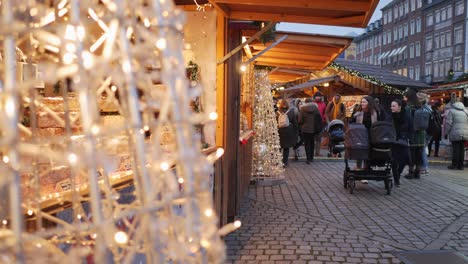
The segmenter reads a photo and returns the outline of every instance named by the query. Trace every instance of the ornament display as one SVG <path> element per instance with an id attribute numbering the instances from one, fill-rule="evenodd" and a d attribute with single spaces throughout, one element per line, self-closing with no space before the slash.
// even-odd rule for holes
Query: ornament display
<path id="1" fill-rule="evenodd" d="M 236 222 L 218 229 L 218 219 L 214 211 L 210 178 L 213 163 L 223 154 L 222 148 L 208 155 L 201 154 L 201 145 L 194 130 L 194 125 L 214 121 L 207 113 L 191 111 L 190 102 L 199 94 L 191 92 L 183 57 L 183 39 L 184 13 L 167 0 L 134 1 L 90 0 L 30 1 L 2 0 L 1 5 L 1 26 L 3 45 L 0 49 L 0 191 L 0 215 L 3 227 L 0 233 L 0 263 L 131 263 L 224 263 L 225 247 L 221 237 L 239 227 L 240 223 Z M 56 98 L 44 98 L 37 88 L 38 79 L 47 87 L 53 87 Z M 56 212 L 69 207 L 70 219 L 61 218 Z M 24 72 L 18 73 L 18 62 L 36 66 L 21 68 Z M 132 196 L 124 202 L 121 196 Z M 117 192 L 126 187 L 125 192 Z"/>
<path id="2" fill-rule="evenodd" d="M 274 110 L 273 98 L 271 94 L 271 88 L 267 70 L 255 70 L 251 75 L 254 80 L 249 82 L 255 86 L 253 118 L 253 129 L 256 134 L 253 138 L 253 154 L 252 175 L 253 179 L 274 180 L 284 179 L 284 169 L 282 165 L 281 151 L 279 141 L 278 126 Z"/>

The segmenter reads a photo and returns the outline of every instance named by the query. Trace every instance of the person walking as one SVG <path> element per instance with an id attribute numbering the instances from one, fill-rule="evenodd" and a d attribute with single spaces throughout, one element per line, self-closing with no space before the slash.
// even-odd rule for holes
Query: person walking
<path id="1" fill-rule="evenodd" d="M 304 142 L 300 125 L 298 128 L 298 140 L 295 146 L 293 147 L 294 151 L 294 158 L 296 162 L 298 160 L 300 156 L 299 149 L 304 143 Z M 297 110 L 297 116 L 299 119 L 300 107 L 302 104 L 303 106 L 303 103 L 301 99 L 297 98 L 294 102 L 295 105 Z"/>
<path id="2" fill-rule="evenodd" d="M 416 110 L 422 109 L 422 104 L 418 99 L 416 90 L 408 88 L 404 95 L 404 99 L 407 103 L 405 111 L 407 111 L 409 115 L 410 121 L 409 146 L 410 146 L 410 155 L 409 174 L 403 177 L 410 179 L 420 179 L 420 173 L 422 162 L 422 157 L 423 149 L 425 145 L 425 138 L 426 130 L 418 130 L 414 129 L 415 115 Z"/>
<path id="3" fill-rule="evenodd" d="M 431 128 L 432 129 L 434 125 L 430 119 L 428 129 L 426 129 L 425 140 L 425 145 L 423 149 L 422 150 L 422 163 L 420 173 L 423 174 L 427 174 L 428 172 L 428 167 L 429 163 L 428 156 L 429 151 L 428 150 L 428 144 L 431 139 L 432 139 L 432 135 L 433 134 L 429 133 Z M 425 112 L 429 113 L 430 118 L 432 118 L 432 109 L 430 105 L 429 104 L 430 96 L 424 93 L 418 92 L 417 95 L 419 101 L 421 102 L 422 108 Z"/>
<path id="4" fill-rule="evenodd" d="M 447 131 L 448 137 L 452 145 L 452 164 L 447 168 L 454 170 L 454 169 L 463 170 L 464 168 L 464 145 L 468 138 L 468 111 L 461 102 L 454 102 L 447 116 Z"/>
<path id="5" fill-rule="evenodd" d="M 439 151 L 442 132 L 442 118 L 440 109 L 441 105 L 440 103 L 436 103 L 432 108 L 432 117 L 434 121 L 434 127 L 429 129 L 429 133 L 430 133 L 432 137 L 429 142 L 428 145 L 428 156 L 429 158 L 432 154 L 432 147 L 433 143 L 435 145 L 434 152 L 434 157 L 438 157 L 439 155 Z"/>
<path id="6" fill-rule="evenodd" d="M 282 160 L 285 168 L 288 166 L 289 156 L 289 149 L 295 146 L 298 133 L 298 125 L 297 118 L 294 112 L 289 109 L 289 104 L 284 99 L 279 102 L 277 114 L 278 127 L 278 131 L 280 140 L 280 146 L 283 152 L 283 156 Z"/>
<path id="7" fill-rule="evenodd" d="M 314 100 L 307 98 L 304 105 L 300 106 L 299 121 L 301 128 L 305 145 L 305 150 L 307 159 L 306 163 L 309 164 L 313 161 L 314 157 L 314 149 L 315 139 L 317 134 L 322 131 L 323 127 L 322 117 L 321 116 L 317 104 L 312 101 Z"/>
<path id="8" fill-rule="evenodd" d="M 392 153 L 392 170 L 395 186 L 400 187 L 400 176 L 403 171 L 405 166 L 410 164 L 409 149 L 409 131 L 410 123 L 408 114 L 403 107 L 402 101 L 400 99 L 396 99 L 391 102 L 392 121 L 395 128 L 396 134 L 396 142 L 392 145 L 391 149 Z"/>
<path id="9" fill-rule="evenodd" d="M 315 143 L 315 156 L 320 156 L 320 152 L 321 144 L 322 140 L 323 130 L 326 126 L 326 119 L 325 115 L 326 107 L 323 96 L 319 91 L 314 94 L 314 101 L 316 104 L 318 108 L 320 115 L 322 119 L 322 131 L 321 131 L 316 134 Z"/>

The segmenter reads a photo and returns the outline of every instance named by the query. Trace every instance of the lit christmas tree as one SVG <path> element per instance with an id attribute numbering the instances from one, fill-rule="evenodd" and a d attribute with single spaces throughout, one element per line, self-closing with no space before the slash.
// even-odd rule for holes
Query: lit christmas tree
<path id="1" fill-rule="evenodd" d="M 253 164 L 252 173 L 253 179 L 264 179 L 275 180 L 284 179 L 284 171 L 282 164 L 278 130 L 278 126 L 274 110 L 274 106 L 268 74 L 268 70 L 254 70 L 253 79 L 254 77 L 255 93 L 255 97 L 253 117 L 253 125 L 256 135 L 253 140 Z"/>

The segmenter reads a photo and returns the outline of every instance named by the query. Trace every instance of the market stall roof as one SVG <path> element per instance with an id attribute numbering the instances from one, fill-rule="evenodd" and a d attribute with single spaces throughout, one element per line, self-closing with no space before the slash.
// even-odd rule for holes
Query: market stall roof
<path id="1" fill-rule="evenodd" d="M 462 81 L 460 82 L 455 82 L 444 84 L 439 85 L 428 89 L 425 89 L 422 91 L 430 93 L 437 92 L 441 92 L 453 90 L 459 90 L 468 89 L 468 81 Z"/>
<path id="2" fill-rule="evenodd" d="M 328 65 L 344 51 L 351 43 L 354 38 L 343 36 L 334 36 L 318 34 L 310 34 L 286 32 L 276 32 L 276 39 L 279 39 L 287 35 L 287 38 L 269 50 L 269 44 L 264 44 L 257 40 L 251 43 L 247 48 L 250 53 L 254 56 L 266 49 L 268 49 L 265 53 L 254 60 L 255 65 L 269 66 L 277 69 L 270 74 L 270 82 L 275 83 L 290 82 L 309 74 L 311 71 L 324 69 Z M 244 37 L 248 38 L 254 35 L 257 31 L 251 30 L 242 31 Z"/>
<path id="3" fill-rule="evenodd" d="M 208 0 L 214 7 L 228 18 L 240 20 L 261 21 L 288 22 L 325 25 L 355 27 L 366 27 L 380 0 L 270 0 L 266 1 L 256 0 Z"/>
<path id="4" fill-rule="evenodd" d="M 407 77 L 398 74 L 386 69 L 377 66 L 354 60 L 336 59 L 335 61 L 336 65 L 346 68 L 348 70 L 355 71 L 367 76 L 373 77 L 381 82 L 394 87 L 398 88 L 402 88 L 411 87 L 417 89 L 426 89 L 432 87 L 427 84 L 423 82 L 411 79 Z"/>

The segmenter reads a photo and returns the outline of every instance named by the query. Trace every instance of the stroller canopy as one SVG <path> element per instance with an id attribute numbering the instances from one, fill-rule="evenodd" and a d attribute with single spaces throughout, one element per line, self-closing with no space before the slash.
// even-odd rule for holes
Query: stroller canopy
<path id="1" fill-rule="evenodd" d="M 337 126 L 344 127 L 344 123 L 343 121 L 338 119 L 335 119 L 333 120 L 329 123 L 327 127 L 327 131 L 329 131 L 333 128 L 331 127 Z"/>

